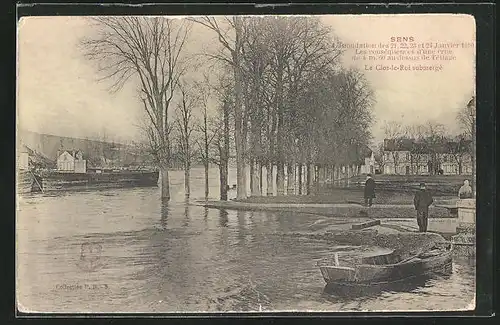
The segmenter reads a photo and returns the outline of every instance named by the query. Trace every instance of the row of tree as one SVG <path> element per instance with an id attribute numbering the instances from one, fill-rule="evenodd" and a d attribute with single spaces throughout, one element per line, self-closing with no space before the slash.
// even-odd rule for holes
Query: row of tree
<path id="1" fill-rule="evenodd" d="M 363 75 L 356 70 L 342 68 L 340 60 L 341 51 L 335 47 L 333 33 L 316 18 L 296 17 L 204 17 L 187 20 L 176 20 L 158 17 L 100 17 L 93 20 L 96 24 L 96 35 L 83 41 L 86 56 L 95 61 L 104 79 L 112 79 L 112 91 L 119 89 L 132 77 L 136 76 L 147 121 L 145 128 L 152 155 L 162 174 L 162 197 L 169 198 L 168 168 L 174 151 L 181 156 L 184 165 L 187 193 L 189 193 L 189 171 L 193 160 L 197 155 L 204 164 L 206 172 L 206 193 L 208 197 L 208 164 L 214 163 L 220 166 L 221 199 L 227 199 L 228 168 L 230 157 L 234 155 L 237 172 L 237 198 L 242 199 L 247 196 L 246 189 L 249 184 L 252 196 L 263 193 L 263 168 L 267 170 L 267 194 L 272 193 L 272 186 L 275 181 L 278 195 L 285 194 L 285 165 L 288 175 L 287 190 L 294 193 L 296 185 L 301 193 L 304 169 L 306 182 L 310 183 L 316 169 L 349 163 L 358 158 L 348 154 L 355 147 L 367 145 L 370 140 L 371 107 L 373 103 L 373 93 Z M 189 67 L 198 66 L 200 56 L 189 56 L 184 53 L 193 23 L 212 32 L 218 41 L 216 48 L 201 54 L 211 62 L 212 78 L 188 81 Z M 209 103 L 216 101 L 216 113 L 209 108 Z M 247 167 L 251 171 L 249 180 L 245 171 Z M 274 168 L 277 180 L 272 180 Z"/>

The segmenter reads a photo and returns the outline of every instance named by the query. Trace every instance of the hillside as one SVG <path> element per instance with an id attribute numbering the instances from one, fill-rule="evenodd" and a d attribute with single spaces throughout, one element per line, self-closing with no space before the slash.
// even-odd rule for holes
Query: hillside
<path id="1" fill-rule="evenodd" d="M 112 161 L 121 165 L 140 164 L 147 163 L 148 159 L 147 155 L 131 145 L 87 139 L 76 138 L 37 133 L 32 131 L 20 130 L 18 136 L 18 142 L 28 147 L 33 153 L 50 161 L 56 162 L 59 150 L 80 150 L 84 153 L 84 157 L 89 161 L 90 165 L 102 165 L 103 162 Z"/>

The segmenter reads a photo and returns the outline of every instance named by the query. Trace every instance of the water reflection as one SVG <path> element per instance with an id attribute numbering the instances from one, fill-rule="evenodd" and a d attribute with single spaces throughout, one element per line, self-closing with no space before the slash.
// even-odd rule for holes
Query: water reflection
<path id="1" fill-rule="evenodd" d="M 161 218 L 160 220 L 162 229 L 166 230 L 168 226 L 168 223 L 167 223 L 169 215 L 170 210 L 169 209 L 169 201 L 165 200 L 164 199 L 161 203 Z"/>
<path id="2" fill-rule="evenodd" d="M 374 299 L 363 296 L 355 298 L 344 298 L 335 293 L 324 292 L 324 281 L 314 261 L 330 256 L 335 247 L 333 243 L 282 235 L 291 232 L 311 231 L 310 224 L 319 225 L 325 217 L 288 212 L 282 213 L 231 211 L 211 209 L 193 205 L 194 200 L 204 200 L 203 177 L 193 178 L 191 201 L 185 201 L 183 190 L 183 176 L 181 172 L 172 174 L 172 192 L 174 196 L 170 202 L 162 202 L 159 189 L 155 188 L 116 190 L 105 192 L 66 193 L 58 197 L 31 197 L 23 200 L 16 222 L 18 245 L 19 296 L 24 305 L 34 310 L 64 312 L 98 311 L 103 312 L 154 312 L 267 310 L 327 310 L 331 311 L 361 309 L 368 310 L 385 309 L 464 308 L 474 296 L 474 267 L 467 264 L 454 264 L 453 277 L 428 280 L 416 287 L 392 288 L 376 293 Z M 84 272 L 75 265 L 81 256 L 80 247 L 88 238 L 103 245 L 102 258 L 107 266 L 92 273 Z M 62 284 L 84 283 L 97 281 L 108 285 L 108 290 L 93 294 L 80 291 L 56 291 L 55 286 Z M 212 174 L 210 191 L 218 197 L 218 173 Z"/>
<path id="3" fill-rule="evenodd" d="M 189 225 L 189 222 L 190 216 L 189 212 L 190 208 L 189 202 L 189 198 L 187 195 L 186 198 L 184 202 L 184 221 L 183 225 L 186 229 Z"/>
<path id="4" fill-rule="evenodd" d="M 222 227 L 228 227 L 228 223 L 229 219 L 228 218 L 228 214 L 227 210 L 221 209 L 219 211 L 219 225 Z"/>

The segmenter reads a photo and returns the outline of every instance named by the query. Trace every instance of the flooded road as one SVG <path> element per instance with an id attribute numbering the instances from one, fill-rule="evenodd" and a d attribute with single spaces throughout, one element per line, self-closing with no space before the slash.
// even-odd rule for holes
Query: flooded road
<path id="1" fill-rule="evenodd" d="M 464 261 L 454 261 L 454 272 L 450 277 L 429 279 L 410 287 L 357 298 L 342 298 L 324 292 L 324 280 L 315 264 L 318 259 L 330 256 L 332 247 L 325 242 L 282 235 L 291 232 L 304 231 L 323 217 L 301 214 L 235 211 L 222 211 L 195 206 L 184 200 L 182 171 L 171 173 L 172 200 L 167 204 L 161 205 L 159 188 L 122 189 L 94 192 L 68 192 L 55 195 L 40 194 L 24 198 L 18 203 L 17 230 L 17 299 L 22 310 L 44 312 L 157 312 L 278 311 L 453 310 L 466 308 L 473 302 L 475 289 L 474 265 Z M 191 203 L 202 198 L 204 190 L 202 170 L 193 170 Z M 217 171 L 212 169 L 210 177 L 212 200 L 218 196 Z"/>

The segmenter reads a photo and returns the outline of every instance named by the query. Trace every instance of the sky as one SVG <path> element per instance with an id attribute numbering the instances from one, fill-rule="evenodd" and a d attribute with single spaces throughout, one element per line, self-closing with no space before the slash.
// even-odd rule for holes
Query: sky
<path id="1" fill-rule="evenodd" d="M 84 58 L 78 46 L 81 39 L 92 34 L 93 30 L 84 17 L 28 17 L 21 20 L 18 26 L 18 127 L 31 131 L 65 136 L 94 138 L 103 136 L 118 141 L 138 140 L 141 136 L 140 126 L 143 112 L 134 83 L 129 83 L 117 93 L 112 94 L 107 91 L 107 84 L 98 81 L 95 66 Z M 459 109 L 465 105 L 474 93 L 475 63 L 475 48 L 460 49 L 454 49 L 455 60 L 436 62 L 443 65 L 442 71 L 376 71 L 378 64 L 392 64 L 382 61 L 352 61 L 356 49 L 347 49 L 342 58 L 343 65 L 358 68 L 363 72 L 374 91 L 376 103 L 373 107 L 374 122 L 371 129 L 375 143 L 384 139 L 383 124 L 394 121 L 404 124 L 425 123 L 429 121 L 444 124 L 451 133 L 457 133 L 459 129 L 455 117 Z M 416 42 L 475 42 L 475 23 L 472 15 L 332 15 L 320 17 L 324 24 L 330 26 L 340 41 L 347 44 L 360 43 L 388 43 L 391 37 L 413 37 Z M 204 47 L 217 46 L 215 35 L 199 26 L 193 29 L 193 35 L 187 49 L 193 53 Z M 372 65 L 374 70 L 366 70 L 365 65 Z"/>

